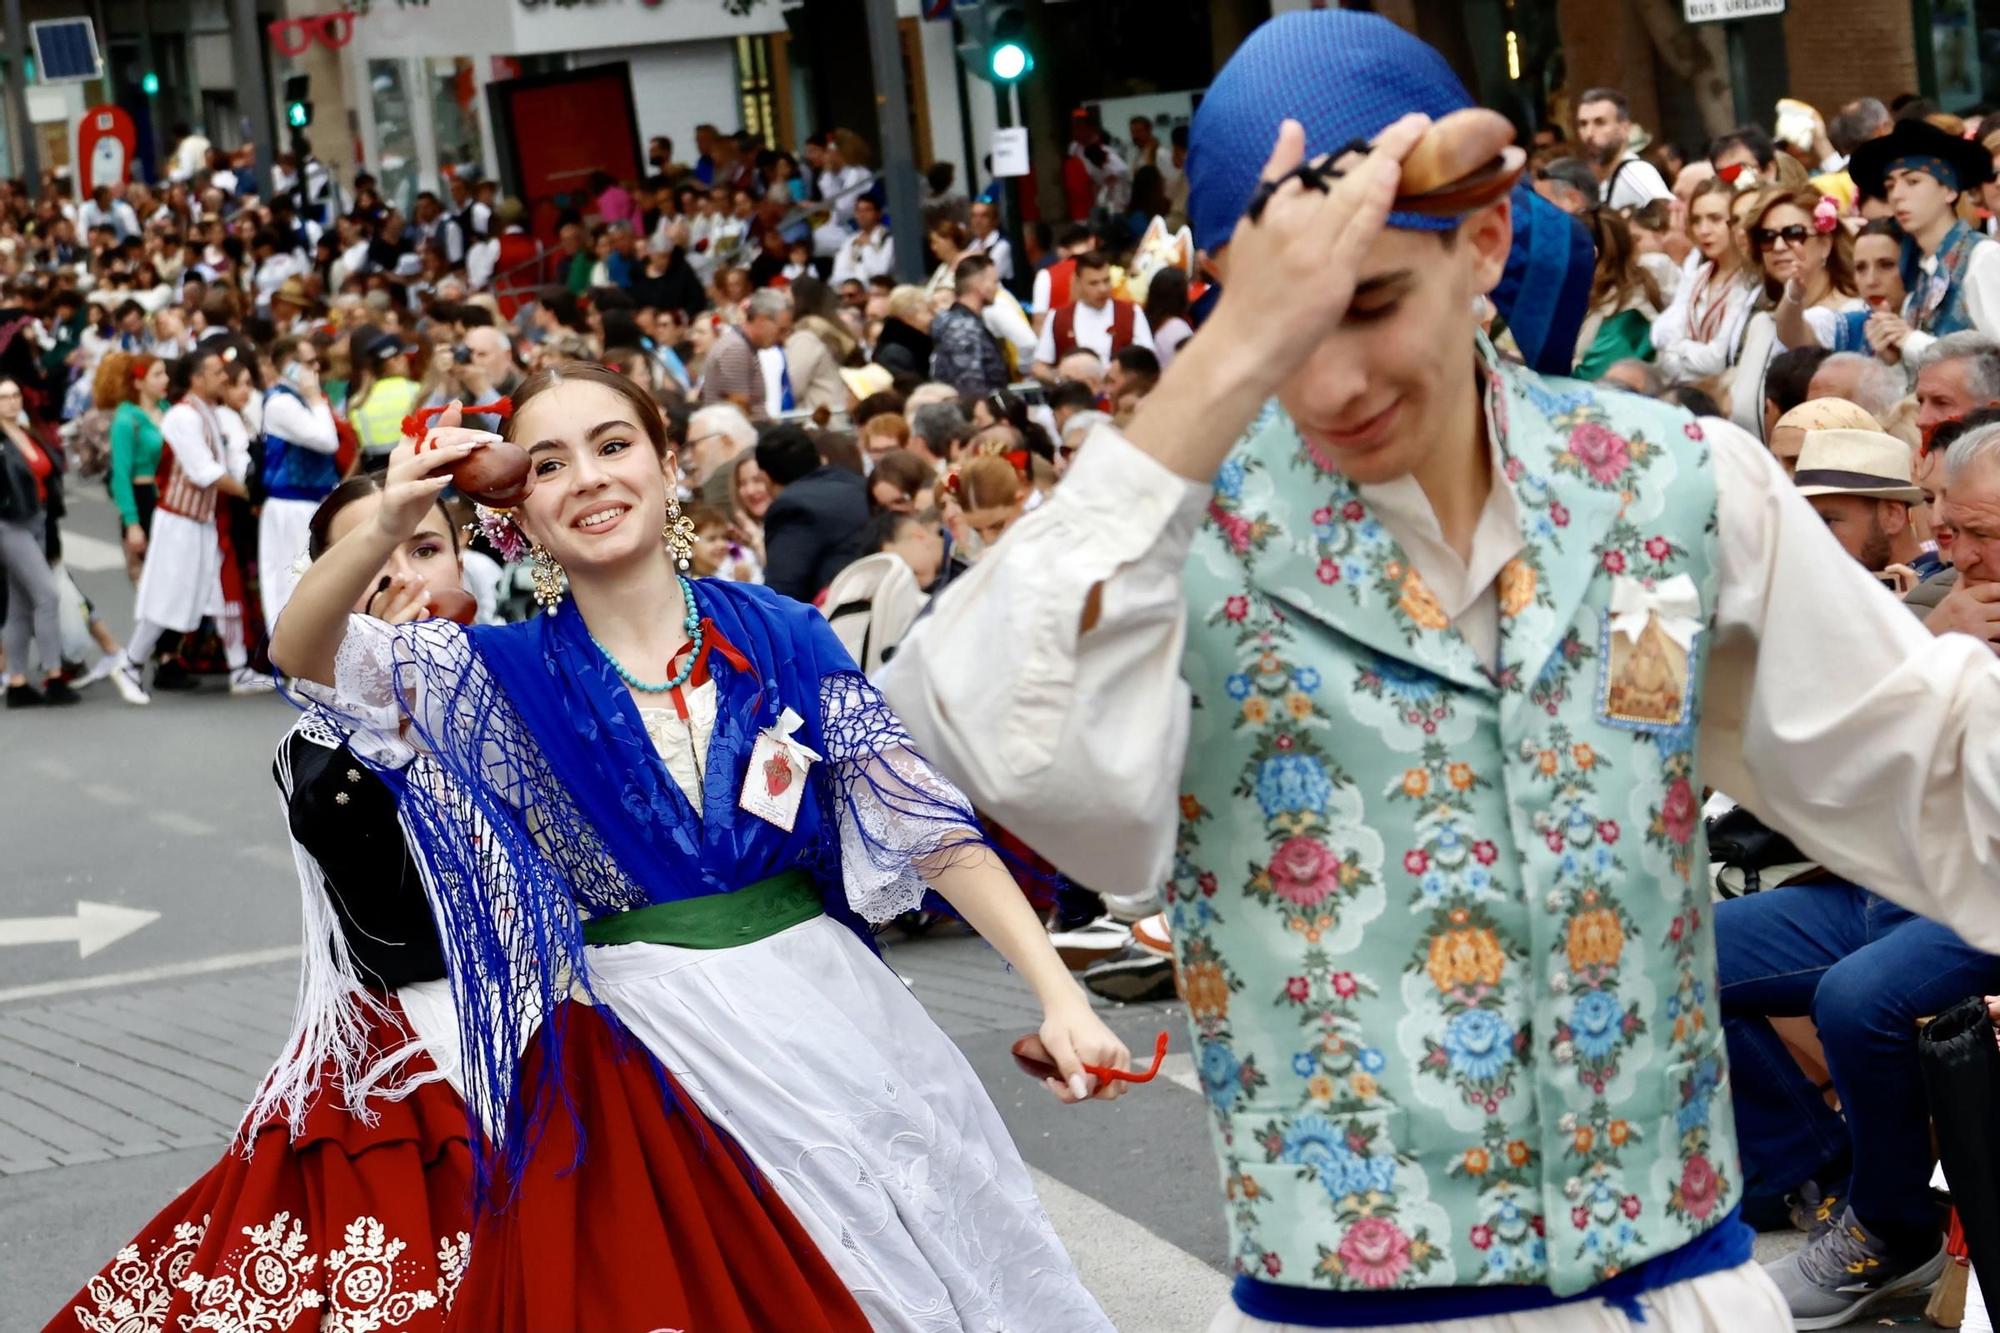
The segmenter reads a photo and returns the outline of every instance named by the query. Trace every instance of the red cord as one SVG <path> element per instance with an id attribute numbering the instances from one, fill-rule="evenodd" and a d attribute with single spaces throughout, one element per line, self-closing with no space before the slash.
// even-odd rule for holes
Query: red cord
<path id="1" fill-rule="evenodd" d="M 1084 1064 L 1080 1068 L 1103 1081 L 1121 1081 L 1133 1083 L 1143 1083 L 1151 1081 L 1157 1076 L 1167 1053 L 1169 1035 L 1165 1030 L 1157 1035 L 1152 1065 L 1145 1073 L 1138 1073 L 1120 1069 Z"/>
<path id="2" fill-rule="evenodd" d="M 405 438 L 421 438 L 435 418 L 450 408 L 450 404 L 423 408 L 405 417 L 401 423 L 402 433 Z M 462 414 L 496 416 L 503 420 L 511 417 L 512 405 L 510 397 L 503 396 L 489 403 L 460 407 Z"/>

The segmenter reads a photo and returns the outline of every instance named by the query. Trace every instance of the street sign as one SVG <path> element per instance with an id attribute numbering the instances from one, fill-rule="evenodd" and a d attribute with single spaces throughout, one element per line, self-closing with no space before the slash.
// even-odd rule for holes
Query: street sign
<path id="1" fill-rule="evenodd" d="M 154 911 L 128 908 L 79 900 L 73 916 L 0 919 L 0 946 L 13 945 L 76 942 L 79 957 L 87 957 L 156 920 L 160 914 Z"/>
<path id="2" fill-rule="evenodd" d="M 129 183 L 131 166 L 136 144 L 136 132 L 133 120 L 123 109 L 114 105 L 102 105 L 87 108 L 79 122 L 77 160 L 82 166 L 85 177 L 83 188 L 88 191 L 100 185 L 119 186 Z"/>
<path id="3" fill-rule="evenodd" d="M 1030 173 L 1030 161 L 1028 131 L 1025 127 L 997 128 L 992 143 L 992 175 L 999 178 L 1023 177 Z"/>
<path id="4" fill-rule="evenodd" d="M 1741 19 L 1783 14 L 1786 7 L 1785 0 L 1683 0 L 1684 19 L 1690 23 Z"/>

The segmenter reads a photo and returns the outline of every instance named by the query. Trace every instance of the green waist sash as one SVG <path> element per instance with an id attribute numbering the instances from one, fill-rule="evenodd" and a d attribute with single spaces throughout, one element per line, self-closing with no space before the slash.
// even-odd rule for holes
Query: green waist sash
<path id="1" fill-rule="evenodd" d="M 653 905 L 584 922 L 584 940 L 591 945 L 650 943 L 694 949 L 729 948 L 758 941 L 822 914 L 821 896 L 812 878 L 804 869 L 795 867 L 731 893 L 718 893 Z"/>

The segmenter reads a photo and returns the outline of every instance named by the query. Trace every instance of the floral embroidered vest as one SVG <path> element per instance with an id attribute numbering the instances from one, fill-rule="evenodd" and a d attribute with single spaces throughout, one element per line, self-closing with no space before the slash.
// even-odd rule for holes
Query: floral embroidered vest
<path id="1" fill-rule="evenodd" d="M 1323 1290 L 1536 1283 L 1569 1295 L 1685 1243 L 1721 1219 L 1740 1194 L 1720 1028 L 1694 746 L 1699 687 L 1716 586 L 1714 483 L 1699 425 L 1677 408 L 1501 365 L 1481 342 L 1488 419 L 1521 511 L 1526 547 L 1498 576 L 1502 670 L 1492 675 L 1349 483 L 1313 455 L 1273 403 L 1227 461 L 1186 572 L 1191 624 L 1184 671 L 1196 699 L 1169 908 L 1218 1149 L 1237 1272 Z M 1613 632 L 1613 591 L 1645 596 L 1670 580 L 1700 597 L 1683 650 L 1653 617 L 1628 634 Z"/>

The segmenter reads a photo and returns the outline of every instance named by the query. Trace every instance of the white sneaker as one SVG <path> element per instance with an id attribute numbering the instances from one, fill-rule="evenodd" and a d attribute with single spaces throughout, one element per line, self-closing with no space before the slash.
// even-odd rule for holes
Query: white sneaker
<path id="1" fill-rule="evenodd" d="M 230 678 L 229 689 L 231 696 L 244 696 L 257 695 L 272 692 L 276 688 L 275 683 L 271 678 L 247 666 L 233 670 Z"/>
<path id="2" fill-rule="evenodd" d="M 103 654 L 92 667 L 82 676 L 73 682 L 73 687 L 79 689 L 109 677 L 116 671 L 123 658 L 123 652 L 112 652 Z"/>
<path id="3" fill-rule="evenodd" d="M 143 688 L 144 668 L 122 657 L 114 666 L 109 677 L 117 690 L 128 704 L 143 706 L 150 704 L 150 697 Z"/>
<path id="4" fill-rule="evenodd" d="M 1078 929 L 1050 933 L 1049 939 L 1070 971 L 1079 971 L 1092 963 L 1121 952 L 1131 939 L 1131 929 L 1106 915 Z"/>

